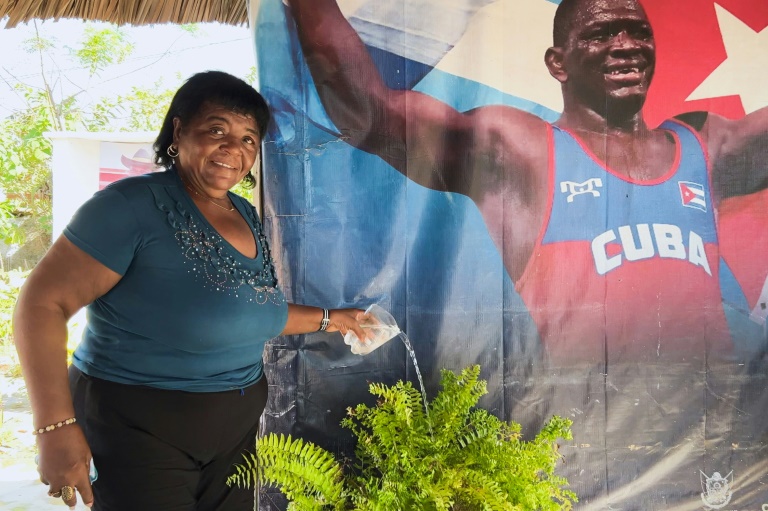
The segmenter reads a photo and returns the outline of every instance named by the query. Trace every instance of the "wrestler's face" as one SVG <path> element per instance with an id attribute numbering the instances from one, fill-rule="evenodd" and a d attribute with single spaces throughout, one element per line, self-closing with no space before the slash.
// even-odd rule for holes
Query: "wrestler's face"
<path id="1" fill-rule="evenodd" d="M 644 10 L 637 0 L 583 0 L 576 6 L 566 44 L 561 50 L 562 66 L 561 76 L 556 76 L 574 98 L 597 107 L 632 109 L 639 111 L 645 100 L 655 67 L 655 43 L 652 30 Z"/>
<path id="2" fill-rule="evenodd" d="M 260 136 L 255 120 L 250 116 L 237 113 L 218 105 L 205 103 L 195 117 L 185 124 L 178 118 L 174 118 L 174 144 L 178 146 L 179 155 L 176 159 L 178 169 L 184 179 L 193 183 L 213 196 L 217 196 L 236 185 L 251 170 L 259 151 Z"/>

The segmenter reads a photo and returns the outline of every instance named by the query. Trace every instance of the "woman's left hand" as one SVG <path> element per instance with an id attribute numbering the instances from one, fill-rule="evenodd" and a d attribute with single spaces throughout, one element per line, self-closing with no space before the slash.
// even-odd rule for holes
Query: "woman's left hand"
<path id="1" fill-rule="evenodd" d="M 365 314 L 365 311 L 358 309 L 351 308 L 349 309 L 337 309 L 329 310 L 329 318 L 330 322 L 326 330 L 328 332 L 339 332 L 344 336 L 349 330 L 353 331 L 358 338 L 363 340 L 368 338 L 368 333 L 360 326 L 360 321 Z"/>
<path id="2" fill-rule="evenodd" d="M 323 310 L 317 307 L 294 304 L 288 304 L 288 317 L 282 335 L 294 335 L 311 333 L 319 331 L 323 317 Z M 329 323 L 325 332 L 340 332 L 343 336 L 349 331 L 353 332 L 361 339 L 368 339 L 367 331 L 362 328 L 360 322 L 365 316 L 365 310 L 353 308 L 335 309 L 329 310 Z"/>

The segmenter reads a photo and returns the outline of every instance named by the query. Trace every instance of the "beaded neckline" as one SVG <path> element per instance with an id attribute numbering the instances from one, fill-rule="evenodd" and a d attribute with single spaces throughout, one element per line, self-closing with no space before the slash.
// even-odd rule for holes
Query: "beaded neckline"
<path id="1" fill-rule="evenodd" d="M 204 286 L 216 291 L 225 292 L 258 304 L 269 302 L 279 305 L 285 302 L 284 296 L 277 288 L 277 279 L 267 240 L 261 223 L 252 206 L 240 207 L 233 201 L 235 206 L 247 219 L 256 241 L 258 252 L 256 258 L 249 258 L 238 251 L 219 234 L 199 213 L 195 214 L 185 205 L 185 200 L 168 195 L 175 205 L 171 210 L 164 201 L 156 200 L 156 205 L 165 215 L 168 222 L 176 231 L 175 237 L 190 268 L 189 272 L 202 281 Z M 201 216 L 201 221 L 195 218 Z"/>
<path id="2" fill-rule="evenodd" d="M 247 256 L 239 251 L 228 241 L 222 237 L 205 216 L 190 195 L 184 191 L 181 198 L 181 203 L 186 203 L 189 207 L 189 211 L 185 208 L 183 208 L 186 214 L 190 214 L 197 218 L 199 224 L 205 227 L 212 233 L 218 236 L 224 246 L 228 247 L 235 256 L 245 262 L 252 263 L 257 260 L 262 251 L 258 239 L 258 232 L 254 231 L 253 226 L 257 226 L 260 233 L 262 227 L 257 215 L 251 212 L 252 205 L 246 203 L 245 207 L 238 206 L 236 199 L 243 199 L 238 196 L 228 192 L 232 204 L 233 210 L 236 211 L 245 218 L 253 234 L 256 245 L 257 253 L 254 258 Z M 176 168 L 172 167 L 171 169 L 174 174 L 178 184 L 181 189 L 185 189 L 186 183 L 181 177 Z M 174 199 L 178 202 L 180 199 Z"/>

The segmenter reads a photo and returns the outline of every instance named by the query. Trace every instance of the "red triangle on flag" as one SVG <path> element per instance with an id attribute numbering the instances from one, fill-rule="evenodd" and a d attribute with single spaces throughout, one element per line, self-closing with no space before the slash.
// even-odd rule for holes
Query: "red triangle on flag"
<path id="1" fill-rule="evenodd" d="M 686 206 L 696 195 L 691 191 L 689 187 L 682 183 L 679 183 L 680 187 L 681 195 L 683 202 Z"/>

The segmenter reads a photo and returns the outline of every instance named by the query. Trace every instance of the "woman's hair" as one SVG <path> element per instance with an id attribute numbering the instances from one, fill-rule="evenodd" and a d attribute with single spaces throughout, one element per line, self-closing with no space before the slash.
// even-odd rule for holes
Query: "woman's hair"
<path id="1" fill-rule="evenodd" d="M 253 117 L 257 125 L 261 138 L 265 135 L 270 116 L 268 105 L 262 96 L 252 87 L 241 79 L 221 71 L 208 71 L 195 74 L 186 81 L 174 95 L 153 148 L 155 153 L 154 162 L 159 165 L 168 168 L 174 161 L 167 153 L 167 149 L 173 142 L 173 119 L 178 117 L 183 124 L 188 124 L 200 111 L 203 104 L 210 104 L 229 109 L 236 113 Z M 243 180 L 248 187 L 255 186 L 255 177 L 249 172 Z"/>

